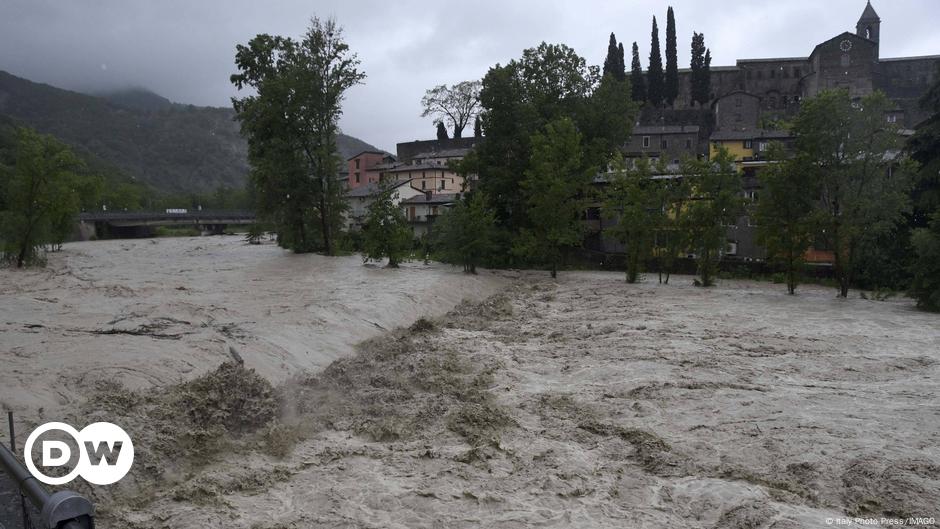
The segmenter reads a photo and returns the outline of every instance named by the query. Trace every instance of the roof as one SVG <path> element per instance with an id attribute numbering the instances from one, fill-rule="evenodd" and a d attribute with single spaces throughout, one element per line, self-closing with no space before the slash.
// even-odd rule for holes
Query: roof
<path id="1" fill-rule="evenodd" d="M 774 130 L 756 129 L 757 130 L 733 131 L 735 130 L 715 131 L 710 137 L 710 141 L 746 140 L 761 139 L 786 139 L 794 137 L 789 131 Z"/>
<path id="2" fill-rule="evenodd" d="M 929 55 L 925 56 L 915 56 L 892 58 L 880 58 L 878 62 L 894 62 L 907 61 L 930 60 L 940 60 L 940 55 Z"/>
<path id="3" fill-rule="evenodd" d="M 745 91 L 746 90 L 737 89 L 717 97 L 715 99 L 716 102 L 727 97 L 734 95 L 743 95 L 758 99 L 761 98 L 755 94 Z"/>
<path id="4" fill-rule="evenodd" d="M 399 172 L 403 172 L 423 170 L 449 170 L 446 165 L 434 164 L 405 164 L 394 168 L 387 171 L 392 173 Z"/>
<path id="5" fill-rule="evenodd" d="M 347 161 L 352 160 L 364 154 L 377 154 L 385 156 L 386 155 L 390 155 L 390 153 L 387 153 L 383 151 L 373 150 L 364 150 L 351 157 L 347 158 Z"/>
<path id="6" fill-rule="evenodd" d="M 815 56 L 819 49 L 825 46 L 831 42 L 841 39 L 846 39 L 851 38 L 859 40 L 872 45 L 878 45 L 874 41 L 847 31 L 844 32 L 817 45 L 810 54 L 809 59 L 810 61 Z"/>
<path id="7" fill-rule="evenodd" d="M 383 190 L 379 183 L 373 182 L 354 188 L 347 192 L 346 196 L 351 198 L 362 197 L 369 197 L 377 195 Z M 396 189 L 410 183 L 409 179 L 404 181 L 396 182 L 389 187 L 392 189 Z"/>
<path id="8" fill-rule="evenodd" d="M 879 21 L 880 23 L 880 18 L 872 6 L 870 0 L 869 0 L 859 20 L 860 21 Z"/>
<path id="9" fill-rule="evenodd" d="M 443 158 L 462 157 L 467 155 L 473 148 L 455 148 L 453 149 L 445 149 L 437 151 L 429 151 L 416 154 L 412 157 L 413 159 L 430 158 Z"/>
<path id="10" fill-rule="evenodd" d="M 633 135 L 648 134 L 672 134 L 693 133 L 697 134 L 701 130 L 699 126 L 670 126 L 636 126 L 633 131 Z"/>
<path id="11" fill-rule="evenodd" d="M 738 64 L 743 63 L 776 62 L 805 62 L 809 59 L 806 57 L 785 57 L 783 58 L 766 58 L 744 59 L 739 59 L 736 61 Z"/>
<path id="12" fill-rule="evenodd" d="M 444 204 L 456 202 L 459 198 L 459 194 L 430 194 L 430 198 L 427 194 L 423 193 L 401 201 L 402 204 Z"/>

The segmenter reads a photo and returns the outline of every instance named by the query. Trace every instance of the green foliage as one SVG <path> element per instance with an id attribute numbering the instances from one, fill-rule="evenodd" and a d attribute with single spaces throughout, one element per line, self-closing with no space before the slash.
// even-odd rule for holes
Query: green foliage
<path id="1" fill-rule="evenodd" d="M 865 258 L 860 249 L 864 241 L 873 241 L 896 228 L 909 208 L 910 169 L 898 156 L 900 149 L 900 136 L 896 128 L 886 121 L 885 114 L 893 106 L 883 93 L 877 92 L 854 104 L 846 90 L 824 91 L 815 98 L 804 101 L 794 124 L 798 155 L 804 159 L 802 167 L 813 173 L 813 179 L 819 184 L 820 198 L 816 208 L 824 243 L 835 253 L 834 273 L 839 285 L 839 295 L 846 298 L 859 259 Z"/>
<path id="2" fill-rule="evenodd" d="M 629 83 L 610 75 L 602 78 L 596 67 L 588 67 L 584 59 L 567 46 L 542 43 L 536 48 L 525 50 L 521 59 L 514 60 L 505 66 L 495 65 L 485 76 L 481 93 L 482 119 L 487 139 L 462 166 L 479 175 L 479 184 L 496 216 L 500 241 L 512 241 L 521 230 L 531 228 L 528 199 L 519 177 L 532 169 L 532 137 L 545 131 L 548 124 L 561 119 L 571 120 L 579 131 L 582 171 L 591 166 L 605 166 L 611 154 L 624 144 L 629 135 L 636 111 L 635 105 L 631 100 Z M 510 247 L 502 246 L 501 253 L 509 254 Z"/>
<path id="3" fill-rule="evenodd" d="M 703 106 L 707 104 L 711 98 L 710 73 L 710 64 L 711 60 L 710 51 L 705 47 L 704 34 L 694 32 L 691 44 L 691 72 L 690 76 L 691 88 L 691 98 L 693 102 Z"/>
<path id="4" fill-rule="evenodd" d="M 657 259 L 659 268 L 658 272 L 660 283 L 667 284 L 680 252 L 686 249 L 688 245 L 688 235 L 686 231 L 686 216 L 689 210 L 688 205 L 692 189 L 688 178 L 666 178 L 660 180 L 658 184 L 658 195 L 659 208 L 663 213 L 659 220 L 654 248 L 654 253 Z M 659 172 L 664 172 L 661 168 Z"/>
<path id="5" fill-rule="evenodd" d="M 667 104 L 672 106 L 679 93 L 678 66 L 677 59 L 677 42 L 675 18 L 673 9 L 670 5 L 667 10 L 666 41 L 666 48 L 665 52 L 666 60 L 666 64 L 664 82 L 664 99 Z"/>
<path id="6" fill-rule="evenodd" d="M 635 41 L 632 46 L 632 58 L 630 79 L 632 88 L 632 99 L 637 102 L 645 102 L 647 98 L 646 83 L 640 60 L 638 47 Z"/>
<path id="7" fill-rule="evenodd" d="M 337 152 L 338 119 L 341 113 L 341 104 L 345 91 L 365 78 L 357 68 L 359 61 L 342 39 L 342 31 L 332 19 L 324 22 L 314 18 L 302 40 L 259 34 L 246 45 L 237 45 L 236 64 L 240 73 L 231 76 L 231 81 L 239 89 L 250 88 L 255 94 L 232 100 L 243 132 L 248 141 L 252 183 L 257 195 L 258 213 L 271 221 L 276 227 L 279 244 L 296 252 L 307 252 L 320 249 L 331 255 L 335 252 L 335 242 L 347 208 L 341 183 L 336 178 L 340 162 Z"/>
<path id="8" fill-rule="evenodd" d="M 611 33 L 609 42 L 608 51 L 603 67 L 602 75 L 606 76 L 609 75 L 617 80 L 622 81 L 626 78 L 624 61 L 623 48 L 622 44 L 618 45 L 614 33 Z"/>
<path id="9" fill-rule="evenodd" d="M 931 113 L 930 117 L 919 125 L 915 133 L 908 142 L 907 147 L 912 159 L 920 164 L 920 171 L 917 173 L 912 195 L 913 207 L 911 218 L 911 225 L 920 228 L 927 227 L 932 213 L 940 210 L 940 75 L 936 75 L 937 80 L 922 97 L 920 103 L 921 107 Z M 940 62 L 937 67 L 940 73 Z"/>
<path id="10" fill-rule="evenodd" d="M 445 140 L 449 139 L 448 133 L 446 128 L 443 122 L 438 121 L 436 127 L 437 140 Z"/>
<path id="11" fill-rule="evenodd" d="M 665 83 L 657 22 L 654 15 L 652 24 L 650 53 L 647 74 L 647 99 L 653 107 L 658 107 L 662 105 L 665 95 Z"/>
<path id="12" fill-rule="evenodd" d="M 394 201 L 394 195 L 396 191 L 392 188 L 386 186 L 369 206 L 367 215 L 363 228 L 363 253 L 365 262 L 382 260 L 388 257 L 388 267 L 395 268 L 408 256 L 413 245 L 413 232 L 402 210 Z"/>
<path id="13" fill-rule="evenodd" d="M 433 116 L 437 122 L 442 124 L 446 121 L 451 126 L 453 133 L 453 138 L 461 138 L 463 131 L 470 122 L 478 113 L 481 82 L 475 79 L 474 81 L 463 81 L 452 86 L 440 85 L 426 91 L 426 93 L 421 102 L 423 110 L 422 117 Z M 438 139 L 442 139 L 440 127 L 438 133 Z M 446 139 L 446 126 L 442 132 Z"/>
<path id="14" fill-rule="evenodd" d="M 82 193 L 92 193 L 97 189 L 92 179 L 81 174 L 82 164 L 78 157 L 67 147 L 50 136 L 39 134 L 29 129 L 18 129 L 14 163 L 0 171 L 0 239 L 4 258 L 19 267 L 42 262 L 40 247 L 47 245 L 60 246 L 74 228 L 74 219 L 83 200 L 93 200 Z"/>
<path id="15" fill-rule="evenodd" d="M 684 229 L 687 235 L 690 246 L 695 253 L 701 286 L 712 286 L 717 272 L 717 266 L 722 252 L 727 243 L 725 226 L 734 224 L 743 210 L 740 177 L 734 165 L 734 158 L 726 149 L 721 148 L 712 160 L 687 160 L 683 163 L 682 174 L 689 179 L 692 192 L 683 221 Z"/>
<path id="16" fill-rule="evenodd" d="M 581 243 L 583 228 L 581 218 L 586 206 L 584 196 L 594 172 L 585 168 L 582 162 L 581 136 L 572 121 L 566 117 L 546 125 L 545 133 L 538 133 L 532 137 L 532 152 L 529 169 L 525 173 L 522 188 L 526 197 L 526 213 L 529 220 L 528 227 L 521 231 L 516 241 L 515 252 L 529 261 L 549 265 L 553 279 L 557 275 L 557 270 L 566 249 Z"/>
<path id="17" fill-rule="evenodd" d="M 761 186 L 761 199 L 757 204 L 754 212 L 758 225 L 757 233 L 758 241 L 766 250 L 769 259 L 783 269 L 789 294 L 794 294 L 803 265 L 805 253 L 811 245 L 815 231 L 815 205 L 818 194 L 818 187 L 811 167 L 806 167 L 806 160 L 801 158 L 786 160 L 783 145 L 774 142 L 768 151 L 769 164 L 759 174 Z"/>
<path id="18" fill-rule="evenodd" d="M 488 260 L 496 248 L 496 216 L 488 207 L 485 196 L 480 192 L 475 192 L 461 200 L 452 208 L 441 216 L 434 226 L 435 247 L 443 262 L 461 266 L 468 273 L 476 273 L 476 266 Z"/>
<path id="19" fill-rule="evenodd" d="M 656 229 L 662 225 L 664 215 L 661 200 L 661 184 L 651 178 L 652 173 L 649 161 L 645 158 L 638 159 L 635 169 L 627 169 L 622 158 L 616 157 L 612 165 L 612 171 L 602 210 L 605 217 L 616 221 L 616 224 L 606 229 L 606 233 L 614 238 L 624 246 L 627 266 L 626 279 L 629 284 L 638 282 L 643 263 L 651 251 Z"/>
<path id="20" fill-rule="evenodd" d="M 927 310 L 940 311 L 940 211 L 933 216 L 927 228 L 919 228 L 914 231 L 912 238 L 912 243 L 916 257 L 912 267 L 913 279 L 909 294 L 916 299 L 919 307 Z"/>

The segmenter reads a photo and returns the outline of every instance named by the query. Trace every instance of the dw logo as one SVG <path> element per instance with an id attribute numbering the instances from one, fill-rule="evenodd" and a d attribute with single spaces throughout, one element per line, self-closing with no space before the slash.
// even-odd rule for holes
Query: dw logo
<path id="1" fill-rule="evenodd" d="M 90 424 L 80 431 L 67 424 L 59 422 L 51 422 L 42 425 L 34 430 L 27 439 L 24 447 L 25 461 L 27 468 L 36 479 L 48 485 L 62 485 L 71 481 L 78 475 L 90 483 L 97 485 L 107 485 L 115 483 L 124 477 L 131 468 L 134 457 L 134 449 L 131 439 L 123 429 L 113 423 L 101 422 Z M 79 451 L 78 464 L 64 476 L 49 476 L 39 471 L 33 460 L 33 446 L 41 434 L 57 429 L 68 434 L 74 439 Z M 61 467 L 67 465 L 72 458 L 71 447 L 64 441 L 47 439 L 40 442 L 41 454 L 41 467 Z"/>

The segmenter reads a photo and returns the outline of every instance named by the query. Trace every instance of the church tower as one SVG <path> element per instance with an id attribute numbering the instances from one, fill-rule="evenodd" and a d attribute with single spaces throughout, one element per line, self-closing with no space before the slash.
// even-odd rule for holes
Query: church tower
<path id="1" fill-rule="evenodd" d="M 856 34 L 861 37 L 875 42 L 876 46 L 875 50 L 877 58 L 879 55 L 879 49 L 880 23 L 881 21 L 871 4 L 869 0 L 856 26 Z"/>

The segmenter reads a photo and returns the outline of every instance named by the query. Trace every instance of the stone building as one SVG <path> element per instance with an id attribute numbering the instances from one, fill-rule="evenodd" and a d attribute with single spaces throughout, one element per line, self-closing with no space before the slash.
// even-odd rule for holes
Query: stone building
<path id="1" fill-rule="evenodd" d="M 917 104 L 917 100 L 936 79 L 939 55 L 896 58 L 881 58 L 880 53 L 880 29 L 882 21 L 869 1 L 856 24 L 855 32 L 845 32 L 815 46 L 807 57 L 754 59 L 739 59 L 735 66 L 711 67 L 712 104 L 722 104 L 730 94 L 745 93 L 757 98 L 759 117 L 789 116 L 797 113 L 801 100 L 814 96 L 825 89 L 846 88 L 853 97 L 861 97 L 881 89 L 897 106 L 896 120 L 902 127 L 910 129 L 927 117 Z M 680 94 L 673 108 L 680 109 L 692 108 L 690 97 L 690 70 L 680 70 Z"/>

